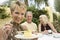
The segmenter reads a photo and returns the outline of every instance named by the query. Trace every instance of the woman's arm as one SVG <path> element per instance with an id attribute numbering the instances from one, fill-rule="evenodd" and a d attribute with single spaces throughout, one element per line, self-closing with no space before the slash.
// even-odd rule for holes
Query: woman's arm
<path id="1" fill-rule="evenodd" d="M 38 31 L 40 34 L 41 30 L 41 24 L 39 24 L 38 27 Z"/>
<path id="2" fill-rule="evenodd" d="M 12 25 L 10 24 L 5 24 L 4 27 L 3 26 L 0 30 L 0 36 L 1 34 L 0 38 L 1 37 L 5 40 L 6 40 L 11 32 L 12 28 Z"/>
<path id="3" fill-rule="evenodd" d="M 57 33 L 57 32 L 52 23 L 48 22 L 48 24 L 53 31 L 53 32 Z"/>
<path id="4" fill-rule="evenodd" d="M 8 38 L 9 35 L 12 31 L 12 26 L 14 25 L 10 24 L 5 24 L 3 28 L 1 29 L 4 30 L 7 35 Z"/>

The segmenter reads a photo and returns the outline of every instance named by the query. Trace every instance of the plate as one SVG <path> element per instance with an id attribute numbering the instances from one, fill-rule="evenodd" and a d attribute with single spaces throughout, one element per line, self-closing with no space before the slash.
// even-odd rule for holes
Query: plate
<path id="1" fill-rule="evenodd" d="M 23 35 L 18 34 L 14 36 L 18 39 L 34 39 L 40 37 L 34 34 L 31 35 L 33 36 L 27 37 L 26 37 Z"/>

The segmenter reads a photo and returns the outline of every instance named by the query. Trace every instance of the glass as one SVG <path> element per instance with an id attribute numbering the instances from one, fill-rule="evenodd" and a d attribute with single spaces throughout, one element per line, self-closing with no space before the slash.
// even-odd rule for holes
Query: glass
<path id="1" fill-rule="evenodd" d="M 48 30 L 48 34 L 52 34 L 52 30 Z"/>

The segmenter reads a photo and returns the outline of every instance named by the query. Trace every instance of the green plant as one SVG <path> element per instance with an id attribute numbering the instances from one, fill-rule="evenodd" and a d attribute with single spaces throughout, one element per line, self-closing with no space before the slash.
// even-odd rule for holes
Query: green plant
<path id="1" fill-rule="evenodd" d="M 56 17 L 56 19 L 54 19 L 54 22 L 53 23 L 58 33 L 59 31 L 60 33 L 60 15 L 58 19 L 57 18 L 55 14 L 54 18 Z"/>
<path id="2" fill-rule="evenodd" d="M 0 19 L 3 19 L 9 16 L 10 15 L 7 15 L 5 8 L 6 7 L 1 7 L 0 10 Z"/>

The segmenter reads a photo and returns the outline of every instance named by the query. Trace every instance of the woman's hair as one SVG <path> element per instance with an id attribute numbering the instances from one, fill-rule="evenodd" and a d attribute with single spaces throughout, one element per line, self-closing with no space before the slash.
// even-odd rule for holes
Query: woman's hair
<path id="1" fill-rule="evenodd" d="M 17 1 L 13 3 L 10 5 L 11 14 L 13 12 L 14 12 L 15 9 L 19 9 L 19 8 L 23 10 L 21 11 L 26 11 L 26 9 L 27 9 L 25 4 L 21 2 Z"/>
<path id="2" fill-rule="evenodd" d="M 48 21 L 48 17 L 45 15 L 40 15 L 39 18 L 42 18 L 44 23 L 47 23 Z"/>

